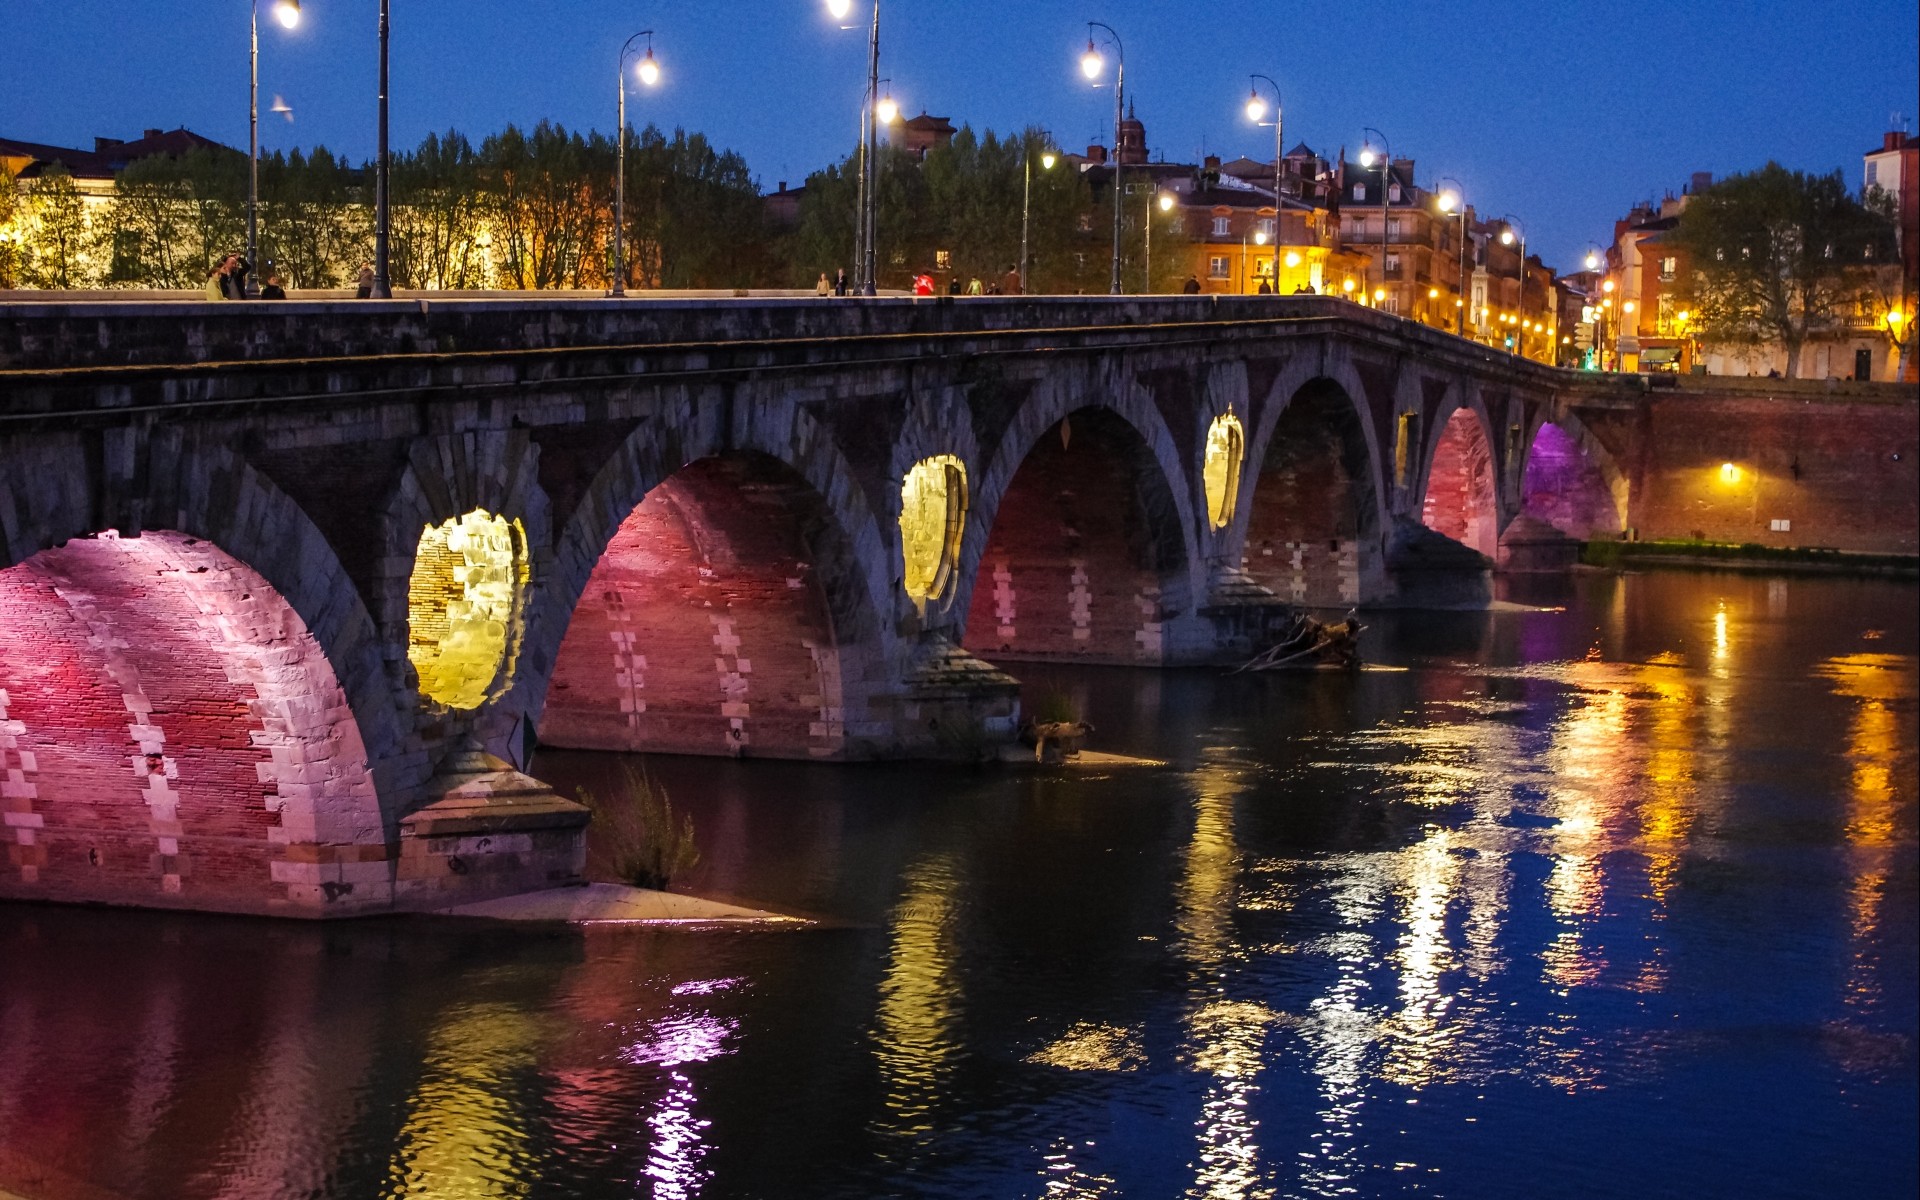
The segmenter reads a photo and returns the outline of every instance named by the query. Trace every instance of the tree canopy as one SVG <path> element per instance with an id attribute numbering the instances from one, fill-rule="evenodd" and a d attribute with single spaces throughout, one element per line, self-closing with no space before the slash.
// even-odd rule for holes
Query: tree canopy
<path id="1" fill-rule="evenodd" d="M 1691 196 L 1671 239 L 1688 257 L 1692 267 L 1687 295 L 1695 335 L 1708 344 L 1753 345 L 1777 342 L 1785 349 L 1788 377 L 1798 377 L 1801 348 L 1809 338 L 1839 326 L 1857 312 L 1876 275 L 1894 263 L 1894 230 L 1887 217 L 1851 196 L 1841 174 L 1811 175 L 1770 163 L 1760 170 L 1728 178 Z"/>

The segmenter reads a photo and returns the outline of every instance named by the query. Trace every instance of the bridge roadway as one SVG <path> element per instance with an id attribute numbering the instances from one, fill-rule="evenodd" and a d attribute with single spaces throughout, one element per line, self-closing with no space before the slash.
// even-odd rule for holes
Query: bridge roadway
<path id="1" fill-rule="evenodd" d="M 586 814 L 522 772 L 535 745 L 846 760 L 975 753 L 1015 731 L 1018 661 L 1050 658 L 1152 667 L 1243 656 L 1288 604 L 1343 606 L 1480 588 L 1496 558 L 1562 555 L 1569 539 L 1620 530 L 1628 514 L 1631 441 L 1645 405 L 1639 381 L 1560 372 L 1332 298 L 1025 298 L 916 301 L 610 301 L 528 298 L 364 303 L 16 305 L 0 312 L 0 784 L 7 854 L 0 895 L 314 916 L 429 907 L 577 878 Z"/>

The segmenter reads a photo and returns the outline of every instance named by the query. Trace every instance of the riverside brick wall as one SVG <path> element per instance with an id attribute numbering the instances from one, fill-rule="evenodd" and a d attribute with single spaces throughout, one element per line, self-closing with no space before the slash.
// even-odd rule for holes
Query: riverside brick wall
<path id="1" fill-rule="evenodd" d="M 693 464 L 655 489 L 624 523 L 595 568 L 560 650 L 540 731 L 543 742 L 573 748 L 806 758 L 836 756 L 845 744 L 845 719 L 838 648 L 807 533 L 823 519 L 818 499 L 802 484 L 771 464 L 740 459 L 709 459 Z"/>
<path id="2" fill-rule="evenodd" d="M 1861 552 L 1913 554 L 1920 551 L 1920 410 L 1910 392 L 1904 402 L 1795 395 L 1691 395 L 1683 392 L 1651 399 L 1642 413 L 1634 447 L 1629 523 L 1642 539 L 1691 538 L 1782 547 L 1822 547 Z M 1731 480 L 1722 468 L 1730 462 L 1739 474 Z"/>

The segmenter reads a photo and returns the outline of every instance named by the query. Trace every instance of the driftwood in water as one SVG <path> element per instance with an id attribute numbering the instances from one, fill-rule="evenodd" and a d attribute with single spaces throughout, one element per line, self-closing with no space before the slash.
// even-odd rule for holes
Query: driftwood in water
<path id="1" fill-rule="evenodd" d="M 1295 614 L 1290 628 L 1278 641 L 1237 668 L 1233 673 L 1279 669 L 1358 668 L 1360 664 L 1358 637 L 1364 627 L 1352 613 L 1341 623 L 1325 623 L 1303 614 Z"/>

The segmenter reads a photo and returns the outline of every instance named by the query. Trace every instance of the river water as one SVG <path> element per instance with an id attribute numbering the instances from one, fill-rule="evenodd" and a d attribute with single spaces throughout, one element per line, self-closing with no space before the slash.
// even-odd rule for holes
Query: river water
<path id="1" fill-rule="evenodd" d="M 34 1199 L 116 1197 L 609 1197 L 1912 1196 L 1916 1187 L 1917 590 L 1910 584 L 1656 572 L 1555 582 L 1533 597 L 1566 612 L 1376 615 L 1370 655 L 1406 671 L 1255 677 L 1021 665 L 1029 685 L 1075 696 L 1097 727 L 1095 747 L 1164 759 L 1165 767 L 1034 773 L 655 759 L 650 769 L 695 821 L 705 858 L 683 889 L 820 916 L 810 932 L 528 929 L 408 918 L 329 926 L 26 906 L 0 907 L 0 1187 Z M 604 784 L 615 764 L 604 756 L 543 752 L 537 772 L 566 786 Z"/>

